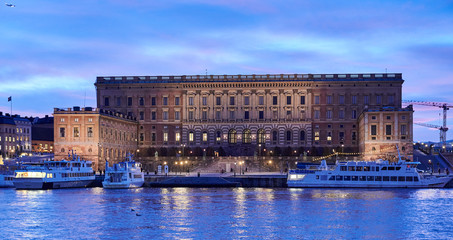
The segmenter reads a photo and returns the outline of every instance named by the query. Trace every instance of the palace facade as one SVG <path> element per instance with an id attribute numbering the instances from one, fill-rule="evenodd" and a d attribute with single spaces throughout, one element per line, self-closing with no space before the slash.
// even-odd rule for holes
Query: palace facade
<path id="1" fill-rule="evenodd" d="M 114 111 L 136 118 L 138 122 L 138 145 L 140 152 L 150 153 L 149 149 L 178 149 L 178 152 L 197 149 L 213 149 L 223 155 L 251 155 L 272 154 L 299 155 L 316 151 L 318 156 L 334 151 L 357 152 L 365 138 L 369 147 L 374 144 L 399 144 L 401 140 L 412 142 L 412 126 L 407 125 L 405 139 L 381 138 L 373 144 L 364 134 L 370 134 L 359 127 L 361 115 L 370 111 L 380 111 L 386 108 L 401 109 L 402 85 L 404 81 L 401 73 L 377 73 L 373 74 L 287 74 L 243 75 L 147 76 L 126 76 L 98 77 L 95 84 L 97 93 L 97 108 Z M 412 111 L 407 111 L 408 119 L 412 119 Z M 412 154 L 412 148 L 405 148 L 405 152 Z"/>

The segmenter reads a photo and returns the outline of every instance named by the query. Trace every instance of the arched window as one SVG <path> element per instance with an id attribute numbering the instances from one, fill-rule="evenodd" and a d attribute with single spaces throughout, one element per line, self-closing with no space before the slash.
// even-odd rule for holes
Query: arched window
<path id="1" fill-rule="evenodd" d="M 192 143 L 194 142 L 194 132 L 192 131 L 190 131 L 189 134 L 188 138 L 189 136 L 189 142 Z"/>
<path id="2" fill-rule="evenodd" d="M 222 134 L 220 130 L 216 132 L 216 143 L 219 144 L 221 143 L 221 134 Z"/>
<path id="3" fill-rule="evenodd" d="M 273 144 L 277 144 L 278 138 L 278 130 L 277 132 L 276 130 L 272 132 L 272 138 Z"/>
<path id="4" fill-rule="evenodd" d="M 305 131 L 303 130 L 301 131 L 300 132 L 300 140 L 301 142 L 305 141 Z"/>
<path id="5" fill-rule="evenodd" d="M 208 134 L 205 130 L 202 134 L 202 141 L 205 143 L 209 142 L 208 141 Z"/>
<path id="6" fill-rule="evenodd" d="M 287 130 L 286 133 L 286 139 L 287 143 L 291 143 L 290 142 L 292 138 L 292 134 L 291 130 Z"/>
<path id="7" fill-rule="evenodd" d="M 242 140 L 244 144 L 250 144 L 251 142 L 251 130 L 249 129 L 245 129 L 243 132 Z"/>
<path id="8" fill-rule="evenodd" d="M 264 144 L 265 142 L 265 130 L 263 129 L 259 129 L 257 133 L 258 135 L 258 143 L 260 144 Z"/>
<path id="9" fill-rule="evenodd" d="M 237 131 L 233 129 L 231 129 L 230 131 L 229 129 L 228 136 L 228 143 L 232 144 L 236 144 L 237 140 L 236 137 Z"/>

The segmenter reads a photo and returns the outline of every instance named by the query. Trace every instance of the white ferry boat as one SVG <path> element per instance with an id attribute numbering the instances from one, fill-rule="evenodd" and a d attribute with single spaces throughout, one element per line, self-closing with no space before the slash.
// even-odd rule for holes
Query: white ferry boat
<path id="1" fill-rule="evenodd" d="M 102 183 L 104 188 L 110 188 L 108 189 L 119 188 L 138 188 L 143 186 L 144 182 L 144 174 L 141 170 L 141 164 L 133 161 L 131 155 L 128 155 L 126 161 L 115 164 L 110 168 L 107 160 L 106 163 L 105 178 Z"/>
<path id="2" fill-rule="evenodd" d="M 36 163 L 26 164 L 22 166 L 22 169 L 15 171 L 15 178 L 13 182 L 16 189 L 46 189 L 69 188 L 86 187 L 92 183 L 95 179 L 95 176 L 92 167 L 92 162 L 80 160 L 78 156 L 73 154 L 72 160 L 68 161 L 67 160 L 57 161 L 45 161 L 41 163 Z"/>
<path id="3" fill-rule="evenodd" d="M 440 188 L 445 187 L 446 184 L 453 179 L 453 175 L 434 175 L 420 174 L 416 168 L 419 162 L 408 162 L 400 159 L 397 163 L 390 163 L 387 161 L 377 160 L 379 161 L 365 161 L 357 162 L 353 161 L 343 162 L 337 162 L 335 166 L 331 168 L 327 165 L 324 159 L 319 166 L 309 165 L 301 166 L 301 169 L 290 170 L 288 174 L 287 183 L 288 187 L 303 187 L 326 188 Z"/>

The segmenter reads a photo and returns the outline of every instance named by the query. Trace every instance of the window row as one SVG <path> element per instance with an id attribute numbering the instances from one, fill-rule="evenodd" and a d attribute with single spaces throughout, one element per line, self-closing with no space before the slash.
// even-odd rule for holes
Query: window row
<path id="1" fill-rule="evenodd" d="M 243 96 L 242 100 L 243 100 L 240 104 L 238 100 L 237 101 L 238 97 L 236 96 L 230 96 L 226 99 L 228 100 L 228 105 L 233 106 L 240 105 L 244 106 L 248 106 L 251 105 L 251 97 L 249 96 Z M 296 97 L 296 96 L 286 95 L 284 99 L 285 99 L 284 104 L 289 105 L 293 105 L 293 99 L 297 98 Z M 252 104 L 255 105 L 265 105 L 265 96 L 257 96 L 257 103 L 259 104 Z M 215 99 L 214 105 L 219 106 L 220 106 L 224 103 L 221 96 L 216 96 Z M 272 105 L 278 105 L 279 103 L 279 96 L 271 96 L 270 100 Z M 206 96 L 202 96 L 201 99 L 201 105 L 203 106 L 207 106 L 208 104 L 208 97 Z M 189 95 L 188 100 L 188 105 L 191 106 L 195 105 L 194 103 L 195 97 Z M 300 96 L 300 102 L 299 100 L 300 105 L 305 105 L 305 96 Z"/>
<path id="2" fill-rule="evenodd" d="M 346 104 L 346 96 L 344 95 L 339 95 L 337 99 L 336 97 L 335 99 L 333 95 L 329 95 L 325 96 L 325 104 Z M 383 97 L 385 96 L 381 95 L 375 95 L 374 104 L 379 105 L 384 104 Z M 385 104 L 390 105 L 396 104 L 395 103 L 395 96 L 393 95 L 388 95 L 387 97 L 387 101 Z M 358 96 L 356 95 L 351 95 L 350 97 L 350 101 L 348 101 L 348 103 L 353 104 L 358 104 Z M 369 105 L 370 103 L 370 95 L 363 95 L 362 103 L 365 105 Z M 315 95 L 314 98 L 314 104 L 321 104 L 320 97 L 320 95 Z"/>
<path id="3" fill-rule="evenodd" d="M 149 104 L 153 106 L 160 105 L 167 106 L 172 104 L 177 106 L 182 104 L 181 103 L 181 99 L 179 96 L 175 96 L 171 98 L 172 102 L 170 102 L 170 97 L 166 96 L 164 96 L 160 98 L 155 97 L 151 97 L 150 100 Z M 139 106 L 145 106 L 145 97 L 139 97 L 136 99 L 138 107 Z M 120 107 L 122 106 L 122 97 L 115 97 L 115 106 Z M 128 106 L 133 106 L 134 104 L 133 105 L 134 100 L 133 97 L 127 97 L 126 104 Z M 104 97 L 104 106 L 111 106 L 110 99 L 110 97 L 106 96 L 108 97 Z"/>

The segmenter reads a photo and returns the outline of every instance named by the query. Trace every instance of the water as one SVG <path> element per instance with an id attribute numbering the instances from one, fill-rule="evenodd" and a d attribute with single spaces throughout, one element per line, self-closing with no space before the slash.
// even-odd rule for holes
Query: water
<path id="1" fill-rule="evenodd" d="M 278 189 L 252 188 L 147 188 L 131 190 L 105 190 L 101 188 L 32 191 L 19 191 L 12 189 L 0 189 L 0 239 L 238 239 L 242 238 L 265 239 L 453 239 L 453 189 L 423 189 L 419 190 L 401 189 L 382 190 L 370 189 Z"/>

